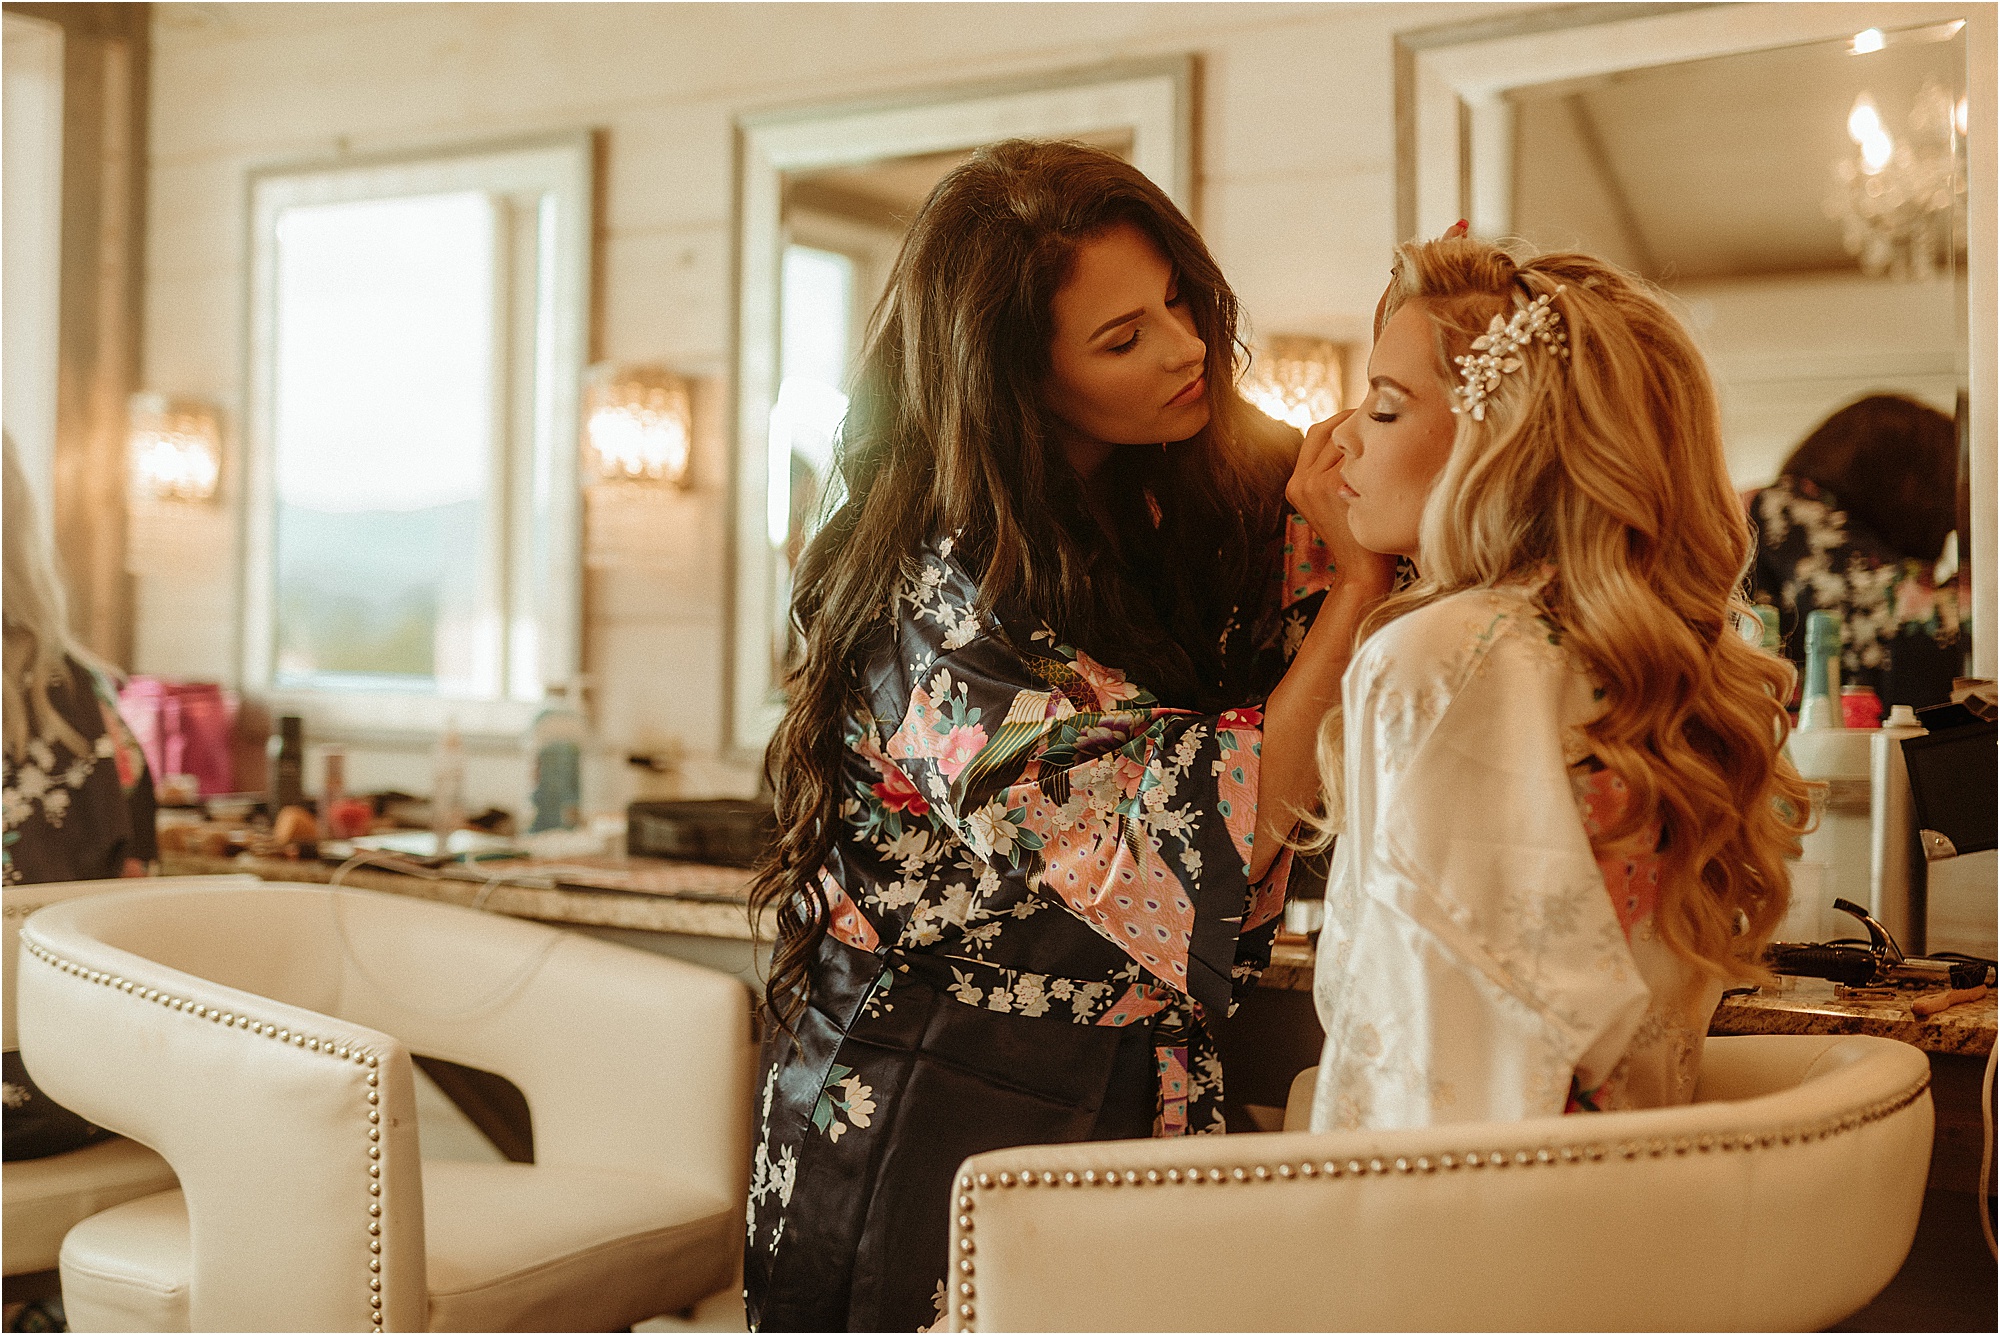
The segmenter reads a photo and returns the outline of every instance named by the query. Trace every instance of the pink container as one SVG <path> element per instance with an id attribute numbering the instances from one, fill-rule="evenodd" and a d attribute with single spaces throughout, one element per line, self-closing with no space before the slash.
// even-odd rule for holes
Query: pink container
<path id="1" fill-rule="evenodd" d="M 196 776 L 203 797 L 235 791 L 230 744 L 238 702 L 235 695 L 208 681 L 179 683 L 148 675 L 133 675 L 120 691 L 120 710 L 145 753 L 156 784 L 167 774 L 190 774 Z"/>

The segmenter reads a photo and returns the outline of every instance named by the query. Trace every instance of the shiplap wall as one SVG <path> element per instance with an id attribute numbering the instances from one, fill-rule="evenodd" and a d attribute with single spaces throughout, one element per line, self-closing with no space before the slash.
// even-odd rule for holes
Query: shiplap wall
<path id="1" fill-rule="evenodd" d="M 590 805 L 610 811 L 639 791 L 640 774 L 620 764 L 625 750 L 680 743 L 688 796 L 747 791 L 752 769 L 721 757 L 727 472 L 724 424 L 731 280 L 732 117 L 746 111 L 901 92 L 1187 50 L 1198 54 L 1199 222 L 1259 331 L 1314 332 L 1361 344 L 1386 271 L 1393 226 L 1392 34 L 1494 9 L 1486 4 L 1236 4 L 691 4 L 161 4 L 154 11 L 144 369 L 146 387 L 222 403 L 230 437 L 222 504 L 134 534 L 137 670 L 228 681 L 234 674 L 245 297 L 245 171 L 254 166 L 586 126 L 604 131 L 594 357 L 666 363 L 706 378 L 695 489 L 638 508 L 589 503 L 585 654 L 603 751 L 588 780 Z M 375 748 L 350 753 L 350 787 L 428 788 L 426 753 Z M 500 747 L 470 756 L 469 799 L 518 808 L 527 778 L 522 754 Z"/>

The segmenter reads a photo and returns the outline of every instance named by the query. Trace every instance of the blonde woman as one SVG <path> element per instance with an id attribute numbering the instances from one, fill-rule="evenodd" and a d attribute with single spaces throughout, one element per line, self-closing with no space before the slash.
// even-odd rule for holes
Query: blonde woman
<path id="1" fill-rule="evenodd" d="M 142 875 L 156 851 L 153 790 L 141 750 L 115 710 L 115 690 L 97 660 L 76 644 L 68 629 L 63 595 L 14 441 L 4 439 L 4 614 L 4 825 L 0 875 L 6 885 Z M 15 1050 L 4 1052 L 4 1158 L 9 1161 L 61 1154 L 111 1135 L 47 1099 L 34 1085 Z"/>
<path id="2" fill-rule="evenodd" d="M 1339 832 L 1315 992 L 1327 1039 L 1314 1103 L 1314 1129 L 1402 1127 L 1684 1103 L 1690 1099 L 1708 1023 L 1725 984 L 1759 977 L 1758 954 L 1787 905 L 1785 866 L 1807 808 L 1803 783 L 1780 754 L 1792 668 L 1738 634 L 1750 534 L 1726 474 L 1712 382 L 1687 333 L 1648 285 L 1586 255 L 1554 254 L 1519 262 L 1493 244 L 1458 237 L 1401 247 L 1369 365 L 1370 391 L 1359 411 L 1313 429 L 1295 486 L 1344 500 L 1349 533 L 1333 539 L 1336 563 L 1412 561 L 1418 576 L 1371 614 L 1320 743 L 1330 828 Z"/>

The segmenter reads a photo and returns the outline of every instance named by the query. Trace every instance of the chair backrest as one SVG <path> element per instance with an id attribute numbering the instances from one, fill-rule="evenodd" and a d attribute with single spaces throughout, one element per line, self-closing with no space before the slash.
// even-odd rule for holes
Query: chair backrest
<path id="1" fill-rule="evenodd" d="M 18 969 L 18 942 L 21 925 L 30 914 L 50 904 L 111 891 L 128 891 L 135 888 L 168 885 L 178 887 L 255 884 L 259 879 L 248 874 L 165 878 L 119 878 L 83 881 L 53 882 L 8 886 L 0 894 L 0 914 L 4 914 L 4 940 L 0 940 L 0 968 L 4 968 L 4 1013 L 0 1015 L 0 1027 L 4 1028 L 0 1049 L 16 1051 L 19 1047 L 14 1010 Z"/>
<path id="2" fill-rule="evenodd" d="M 104 893 L 48 906 L 22 925 L 17 1005 L 22 1057 L 31 1075 L 51 1099 L 160 1153 L 181 1181 L 193 1241 L 188 1308 L 193 1329 L 421 1329 L 428 1299 L 414 1078 L 407 1050 L 390 1035 L 159 964 L 150 955 L 175 953 L 190 935 L 220 935 L 251 956 L 270 943 L 253 911 L 235 921 L 173 908 L 232 899 L 248 910 L 285 891 L 257 884 L 235 887 L 157 888 Z M 136 939 L 126 930 L 136 924 L 153 935 Z"/>
<path id="3" fill-rule="evenodd" d="M 1820 1329 L 1860 1308 L 1894 1276 L 1913 1239 L 1929 1162 L 1932 1116 L 1925 1055 L 1893 1040 L 1863 1037 L 1764 1036 L 1710 1040 L 1705 1084 L 1736 1096 L 1677 1108 L 1375 1133 L 1296 1133 L 1032 1147 L 976 1155 L 962 1167 L 954 1203 L 952 1329 Z"/>
<path id="4" fill-rule="evenodd" d="M 111 947 L 207 982 L 389 1034 L 411 1050 L 501 1074 L 522 1089 L 534 1120 L 537 1163 L 633 1169 L 634 1154 L 664 1172 L 711 1161 L 710 1146 L 739 1139 L 728 1099 L 686 1099 L 686 1089 L 748 1084 L 749 996 L 741 983 L 715 971 L 546 926 L 457 906 L 386 894 L 318 886 L 265 884 L 249 890 L 216 887 L 124 896 L 77 909 L 70 928 Z M 600 1073 L 615 1066 L 627 1097 L 606 1101 Z M 719 1067 L 711 1035 L 737 1035 L 736 1050 Z M 741 1190 L 733 1176 L 693 1183 L 731 1198 Z"/>

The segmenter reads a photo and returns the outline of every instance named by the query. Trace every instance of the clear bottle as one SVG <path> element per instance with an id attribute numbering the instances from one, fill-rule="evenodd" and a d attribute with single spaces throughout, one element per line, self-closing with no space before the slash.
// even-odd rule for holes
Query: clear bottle
<path id="1" fill-rule="evenodd" d="M 433 753 L 433 781 L 431 807 L 432 824 L 438 856 L 448 855 L 450 835 L 462 827 L 464 820 L 464 757 L 462 744 L 455 718 L 448 720 L 443 735 Z"/>
<path id="2" fill-rule="evenodd" d="M 1844 728 L 1841 705 L 1840 661 L 1842 641 L 1842 630 L 1839 617 L 1834 612 L 1814 610 L 1808 614 L 1805 630 L 1805 670 L 1798 725 L 1800 731 Z"/>
<path id="3" fill-rule="evenodd" d="M 582 761 L 588 738 L 588 724 L 572 703 L 573 690 L 558 686 L 550 688 L 549 702 L 533 721 L 528 738 L 532 777 L 530 833 L 578 827 L 582 822 Z"/>
<path id="4" fill-rule="evenodd" d="M 1782 640 L 1778 608 L 1765 604 L 1759 604 L 1754 608 L 1761 627 L 1760 647 L 1766 652 L 1782 655 Z"/>

